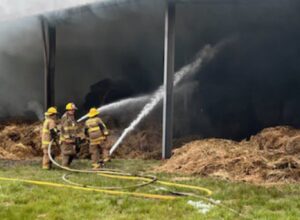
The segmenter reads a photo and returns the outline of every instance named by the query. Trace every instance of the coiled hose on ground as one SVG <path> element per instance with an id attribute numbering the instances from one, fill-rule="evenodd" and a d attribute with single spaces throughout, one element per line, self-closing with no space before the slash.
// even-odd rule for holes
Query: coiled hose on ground
<path id="1" fill-rule="evenodd" d="M 48 151 L 48 155 L 52 163 L 56 166 L 64 170 L 69 171 L 69 173 L 63 175 L 62 178 L 65 182 L 71 185 L 80 187 L 84 187 L 92 189 L 110 190 L 131 189 L 143 187 L 152 184 L 157 183 L 163 185 L 176 187 L 181 188 L 197 190 L 206 193 L 207 195 L 211 195 L 212 191 L 206 188 L 191 185 L 181 184 L 163 181 L 158 180 L 156 176 L 140 174 L 133 174 L 119 170 L 115 169 L 108 169 L 102 168 L 98 170 L 81 170 L 62 166 L 52 158 L 51 151 L 53 141 L 49 144 Z M 111 187 L 105 187 L 91 186 L 77 183 L 69 180 L 68 177 L 73 173 L 81 173 L 94 174 L 105 177 L 110 178 L 129 180 L 140 180 L 144 182 L 139 184 L 129 186 Z M 155 194 L 148 194 L 151 195 L 157 195 Z M 132 193 L 131 191 L 126 193 Z"/>

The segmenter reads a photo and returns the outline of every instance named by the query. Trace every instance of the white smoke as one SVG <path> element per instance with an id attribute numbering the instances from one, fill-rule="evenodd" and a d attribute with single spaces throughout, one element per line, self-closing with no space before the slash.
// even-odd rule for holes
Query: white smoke
<path id="1" fill-rule="evenodd" d="M 31 101 L 27 103 L 27 110 L 34 112 L 37 117 L 39 120 L 43 120 L 44 116 L 43 111 L 43 107 L 39 102 L 35 101 Z"/>
<path id="2" fill-rule="evenodd" d="M 42 43 L 37 43 L 41 41 L 41 31 L 37 28 L 39 24 L 37 18 L 32 18 L 11 22 L 1 23 L 0 36 L 0 67 L 1 65 L 0 78 L 0 102 L 2 107 L 0 111 L 0 116 L 19 116 L 23 115 L 28 103 L 32 100 L 36 100 L 38 102 L 42 102 L 43 85 L 40 83 L 43 79 Z M 34 45 L 33 42 L 37 42 Z"/>
<path id="3" fill-rule="evenodd" d="M 0 21 L 4 21 L 17 19 L 49 13 L 60 11 L 72 8 L 75 8 L 96 3 L 118 3 L 122 0 L 45 0 L 0 0 Z"/>

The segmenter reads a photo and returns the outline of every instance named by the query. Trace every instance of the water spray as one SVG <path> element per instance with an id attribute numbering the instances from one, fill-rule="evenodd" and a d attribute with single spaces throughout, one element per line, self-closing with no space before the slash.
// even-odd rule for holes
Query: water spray
<path id="1" fill-rule="evenodd" d="M 109 153 L 111 156 L 113 153 L 119 146 L 127 135 L 133 130 L 134 130 L 137 125 L 153 110 L 162 99 L 164 94 L 164 90 L 163 86 L 160 86 L 153 94 L 150 99 L 150 100 L 144 107 L 138 115 L 124 131 L 116 142 L 112 147 Z M 207 61 L 213 58 L 216 52 L 218 47 L 212 47 L 208 45 L 207 44 L 200 52 L 198 57 L 191 63 L 187 65 L 175 73 L 174 80 L 174 87 L 178 86 L 177 85 L 184 77 L 189 76 L 196 73 L 201 67 L 203 63 L 203 61 Z"/>
<path id="2" fill-rule="evenodd" d="M 142 96 L 131 98 L 122 99 L 122 100 L 108 104 L 98 108 L 97 110 L 103 114 L 104 113 L 113 111 L 119 109 L 123 107 L 132 105 L 136 105 L 140 103 L 144 103 L 148 101 L 149 100 L 151 96 L 147 95 L 143 95 L 145 96 Z M 79 119 L 78 118 L 78 122 L 82 122 L 84 120 L 88 118 L 88 117 L 89 116 L 85 115 Z"/>
<path id="3" fill-rule="evenodd" d="M 138 103 L 149 101 L 143 108 L 137 116 L 123 132 L 119 138 L 110 150 L 109 154 L 112 155 L 115 150 L 117 149 L 124 139 L 131 131 L 135 129 L 138 124 L 157 106 L 162 99 L 164 94 L 164 87 L 160 86 L 156 91 L 149 95 L 146 95 L 133 98 L 129 98 L 125 99 L 99 107 L 98 110 L 103 113 L 119 109 L 125 107 L 129 105 L 135 105 Z M 207 45 L 199 52 L 194 61 L 180 69 L 179 71 L 175 73 L 174 78 L 174 88 L 186 77 L 191 76 L 197 72 L 201 67 L 205 60 L 207 62 L 211 60 L 220 49 L 225 45 L 236 38 L 229 38 L 224 40 L 220 43 L 213 47 Z M 88 118 L 86 114 L 77 121 L 80 122 Z"/>
<path id="4" fill-rule="evenodd" d="M 136 97 L 123 99 L 100 107 L 97 110 L 103 114 L 107 112 L 111 112 L 118 109 L 132 105 L 136 105 L 141 103 L 150 102 L 155 96 L 158 93 L 162 95 L 163 86 L 160 86 L 156 91 L 149 95 L 140 96 Z M 208 45 L 204 47 L 204 48 L 200 53 L 199 58 L 197 59 L 193 62 L 182 68 L 182 69 L 175 73 L 174 82 L 175 87 L 177 85 L 179 81 L 181 81 L 184 76 L 188 75 L 189 70 L 192 70 L 195 65 L 196 67 L 202 63 L 202 61 L 201 57 L 208 59 L 211 56 L 213 56 L 213 48 L 212 48 Z M 87 114 L 79 118 L 77 122 L 81 122 L 87 119 L 88 115 Z M 201 62 L 198 64 L 199 60 Z"/>

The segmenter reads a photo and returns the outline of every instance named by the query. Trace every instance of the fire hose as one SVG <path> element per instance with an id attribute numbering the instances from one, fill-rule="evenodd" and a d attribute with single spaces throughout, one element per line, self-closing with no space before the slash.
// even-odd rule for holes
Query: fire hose
<path id="1" fill-rule="evenodd" d="M 210 196 L 212 193 L 212 191 L 206 188 L 192 185 L 180 184 L 158 180 L 156 176 L 145 175 L 139 174 L 133 174 L 119 170 L 115 169 L 108 169 L 102 168 L 98 170 L 82 170 L 65 167 L 61 165 L 53 159 L 51 153 L 51 149 L 53 142 L 50 142 L 48 149 L 48 154 L 51 161 L 54 165 L 64 170 L 71 172 L 62 176 L 63 180 L 69 184 L 74 186 L 81 187 L 83 186 L 92 189 L 110 190 L 123 189 L 137 188 L 146 186 L 151 184 L 156 183 L 163 185 L 176 187 L 197 190 L 203 192 Z M 145 182 L 140 184 L 130 186 L 122 187 L 103 187 L 89 186 L 70 181 L 68 178 L 72 173 L 83 173 L 96 174 L 103 177 L 119 179 L 128 180 L 141 180 Z M 161 196 L 165 197 L 165 195 L 147 194 L 149 199 L 157 196 Z M 140 193 L 133 193 L 132 196 L 136 196 Z M 132 192 L 126 192 L 126 194 L 131 195 Z M 141 194 L 145 195 L 144 193 Z"/>
<path id="2" fill-rule="evenodd" d="M 48 147 L 48 154 L 51 161 L 54 165 L 60 168 L 69 172 L 68 174 L 64 174 L 62 178 L 67 184 L 51 182 L 33 180 L 13 178 L 1 177 L 0 176 L 0 180 L 5 181 L 11 181 L 37 185 L 42 186 L 47 186 L 59 188 L 65 188 L 78 190 L 83 191 L 98 192 L 107 194 L 112 195 L 125 195 L 144 198 L 152 199 L 169 200 L 173 200 L 183 196 L 170 191 L 172 195 L 153 194 L 137 192 L 123 191 L 121 190 L 128 189 L 135 189 L 156 183 L 162 185 L 175 187 L 185 189 L 189 189 L 196 190 L 199 192 L 206 193 L 209 197 L 212 193 L 212 191 L 206 188 L 198 186 L 191 185 L 181 184 L 158 180 L 155 176 L 128 173 L 120 170 L 114 169 L 108 169 L 102 168 L 98 170 L 85 170 L 75 169 L 63 166 L 54 160 L 51 154 L 52 141 Z M 103 177 L 134 181 L 139 180 L 144 182 L 139 184 L 129 186 L 121 187 L 105 187 L 91 186 L 78 183 L 70 181 L 68 178 L 72 173 L 78 173 L 95 174 Z"/>
<path id="3" fill-rule="evenodd" d="M 84 170 L 74 169 L 67 167 L 62 166 L 54 160 L 51 154 L 51 149 L 53 142 L 51 142 L 48 147 L 48 155 L 52 163 L 58 167 L 69 172 L 68 174 L 64 174 L 62 178 L 67 184 L 51 182 L 17 178 L 1 177 L 0 178 L 1 181 L 19 182 L 27 184 L 31 184 L 40 186 L 44 186 L 67 189 L 71 189 L 76 190 L 90 192 L 97 192 L 106 194 L 110 195 L 123 196 L 132 196 L 142 198 L 164 200 L 164 201 L 177 199 L 183 196 L 187 196 L 191 197 L 200 198 L 214 205 L 219 206 L 226 209 L 231 212 L 245 219 L 251 219 L 250 217 L 246 216 L 235 210 L 231 208 L 221 204 L 214 202 L 211 198 L 207 198 L 207 197 L 200 194 L 184 192 L 180 192 L 169 190 L 165 188 L 162 189 L 172 195 L 156 194 L 137 192 L 123 191 L 120 189 L 140 188 L 155 183 L 167 186 L 177 187 L 177 188 L 197 190 L 199 192 L 204 192 L 208 196 L 212 195 L 212 191 L 206 188 L 198 186 L 193 185 L 181 184 L 170 182 L 158 180 L 157 177 L 148 175 L 136 175 L 125 172 L 120 170 L 114 169 L 106 169 L 102 168 L 98 170 Z M 68 178 L 72 173 L 79 173 L 96 174 L 103 177 L 134 181 L 137 180 L 141 180 L 145 183 L 122 187 L 104 187 L 90 186 L 70 181 Z"/>

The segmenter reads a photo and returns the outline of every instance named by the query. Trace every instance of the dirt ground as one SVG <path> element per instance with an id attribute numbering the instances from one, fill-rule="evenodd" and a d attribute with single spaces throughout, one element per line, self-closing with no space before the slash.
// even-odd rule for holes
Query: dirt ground
<path id="1" fill-rule="evenodd" d="M 263 130 L 249 139 L 238 142 L 230 140 L 210 138 L 212 139 L 202 139 L 195 137 L 189 137 L 174 141 L 175 148 L 172 158 L 159 167 L 155 168 L 156 171 L 178 173 L 193 174 L 214 177 L 236 181 L 244 181 L 256 183 L 275 183 L 296 182 L 300 182 L 300 130 L 285 126 L 268 128 Z M 0 159 L 18 160 L 33 159 L 42 156 L 40 140 L 40 123 L 15 122 L 1 123 L 0 128 Z M 133 132 L 124 142 L 115 153 L 115 157 L 128 158 L 151 159 L 159 159 L 161 155 L 161 131 L 154 128 L 150 128 L 146 130 Z M 109 138 L 103 145 L 107 152 L 116 140 L 120 134 L 120 131 L 112 130 Z M 87 144 L 83 144 L 79 156 L 85 158 L 89 157 Z"/>

